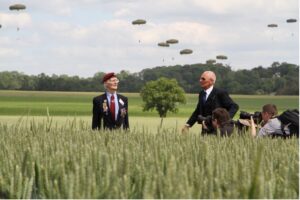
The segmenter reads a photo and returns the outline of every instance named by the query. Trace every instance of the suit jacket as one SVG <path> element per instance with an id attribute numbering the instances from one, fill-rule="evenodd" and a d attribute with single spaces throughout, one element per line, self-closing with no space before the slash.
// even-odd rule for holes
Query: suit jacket
<path id="1" fill-rule="evenodd" d="M 226 109 L 229 113 L 230 117 L 233 118 L 237 111 L 238 111 L 239 107 L 229 96 L 227 92 L 225 90 L 219 89 L 214 87 L 212 91 L 205 102 L 203 106 L 203 104 L 201 100 L 203 95 L 204 95 L 204 90 L 202 90 L 199 94 L 198 103 L 196 108 L 187 122 L 190 126 L 193 126 L 198 119 L 198 115 L 201 115 L 205 117 L 210 116 L 212 115 L 212 111 L 217 108 L 221 107 Z M 208 124 L 208 129 L 207 133 L 211 133 L 215 131 L 214 130 L 212 126 Z"/>
<path id="2" fill-rule="evenodd" d="M 92 129 L 101 129 L 103 124 L 103 129 L 110 129 L 110 130 L 119 128 L 123 127 L 123 129 L 128 129 L 129 127 L 128 112 L 128 98 L 122 95 L 118 94 L 117 95 L 119 108 L 117 118 L 117 120 L 113 120 L 111 114 L 107 97 L 106 93 L 103 94 L 99 96 L 93 98 L 93 112 L 92 125 Z"/>

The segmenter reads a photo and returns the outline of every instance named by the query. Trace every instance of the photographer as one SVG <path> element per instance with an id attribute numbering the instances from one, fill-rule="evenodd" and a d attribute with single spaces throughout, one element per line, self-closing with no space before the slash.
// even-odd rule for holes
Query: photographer
<path id="1" fill-rule="evenodd" d="M 215 132 L 216 134 L 218 130 L 219 131 L 221 136 L 230 136 L 233 132 L 234 128 L 234 124 L 230 117 L 230 116 L 227 110 L 223 108 L 216 108 L 212 113 L 211 123 L 215 130 Z M 206 121 L 202 121 L 203 128 L 206 129 L 207 127 L 205 123 L 206 123 Z"/>
<path id="2" fill-rule="evenodd" d="M 254 137 L 259 136 L 257 137 L 268 136 L 283 136 L 283 134 L 282 125 L 280 121 L 277 117 L 277 107 L 273 104 L 267 104 L 262 107 L 261 118 L 262 116 L 262 122 L 261 127 L 257 135 L 257 133 L 252 115 L 250 120 L 251 126 L 251 135 Z M 284 128 L 285 133 L 288 134 L 289 134 L 289 130 L 286 128 Z"/>

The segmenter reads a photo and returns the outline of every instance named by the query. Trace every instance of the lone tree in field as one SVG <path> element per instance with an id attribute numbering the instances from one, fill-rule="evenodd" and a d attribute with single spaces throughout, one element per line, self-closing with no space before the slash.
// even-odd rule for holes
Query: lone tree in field
<path id="1" fill-rule="evenodd" d="M 143 111 L 147 111 L 151 110 L 156 109 L 161 119 L 160 127 L 162 127 L 163 120 L 167 115 L 168 111 L 175 113 L 178 111 L 177 105 L 180 104 L 178 103 L 184 104 L 186 103 L 186 99 L 184 94 L 184 90 L 179 86 L 177 81 L 174 79 L 160 78 L 159 80 L 147 82 L 143 88 L 142 87 L 141 92 L 140 94 L 144 102 L 143 109 Z"/>

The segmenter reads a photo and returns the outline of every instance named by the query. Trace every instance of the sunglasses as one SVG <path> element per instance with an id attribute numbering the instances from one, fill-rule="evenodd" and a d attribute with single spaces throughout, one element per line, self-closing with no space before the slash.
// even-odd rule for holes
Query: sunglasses
<path id="1" fill-rule="evenodd" d="M 202 77 L 201 76 L 200 80 L 205 81 L 206 79 Z"/>

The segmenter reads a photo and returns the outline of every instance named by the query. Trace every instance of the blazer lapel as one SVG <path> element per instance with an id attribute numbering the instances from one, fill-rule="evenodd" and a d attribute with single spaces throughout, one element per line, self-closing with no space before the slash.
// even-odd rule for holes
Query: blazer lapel
<path id="1" fill-rule="evenodd" d="M 121 110 L 124 106 L 124 102 L 123 101 L 118 94 L 117 94 L 119 109 L 118 108 L 117 122 L 120 118 L 121 116 Z M 123 104 L 120 103 L 123 102 Z"/>
<path id="2" fill-rule="evenodd" d="M 213 100 L 215 96 L 215 89 L 214 87 L 207 99 L 205 103 L 206 104 L 208 102 L 214 101 Z"/>

